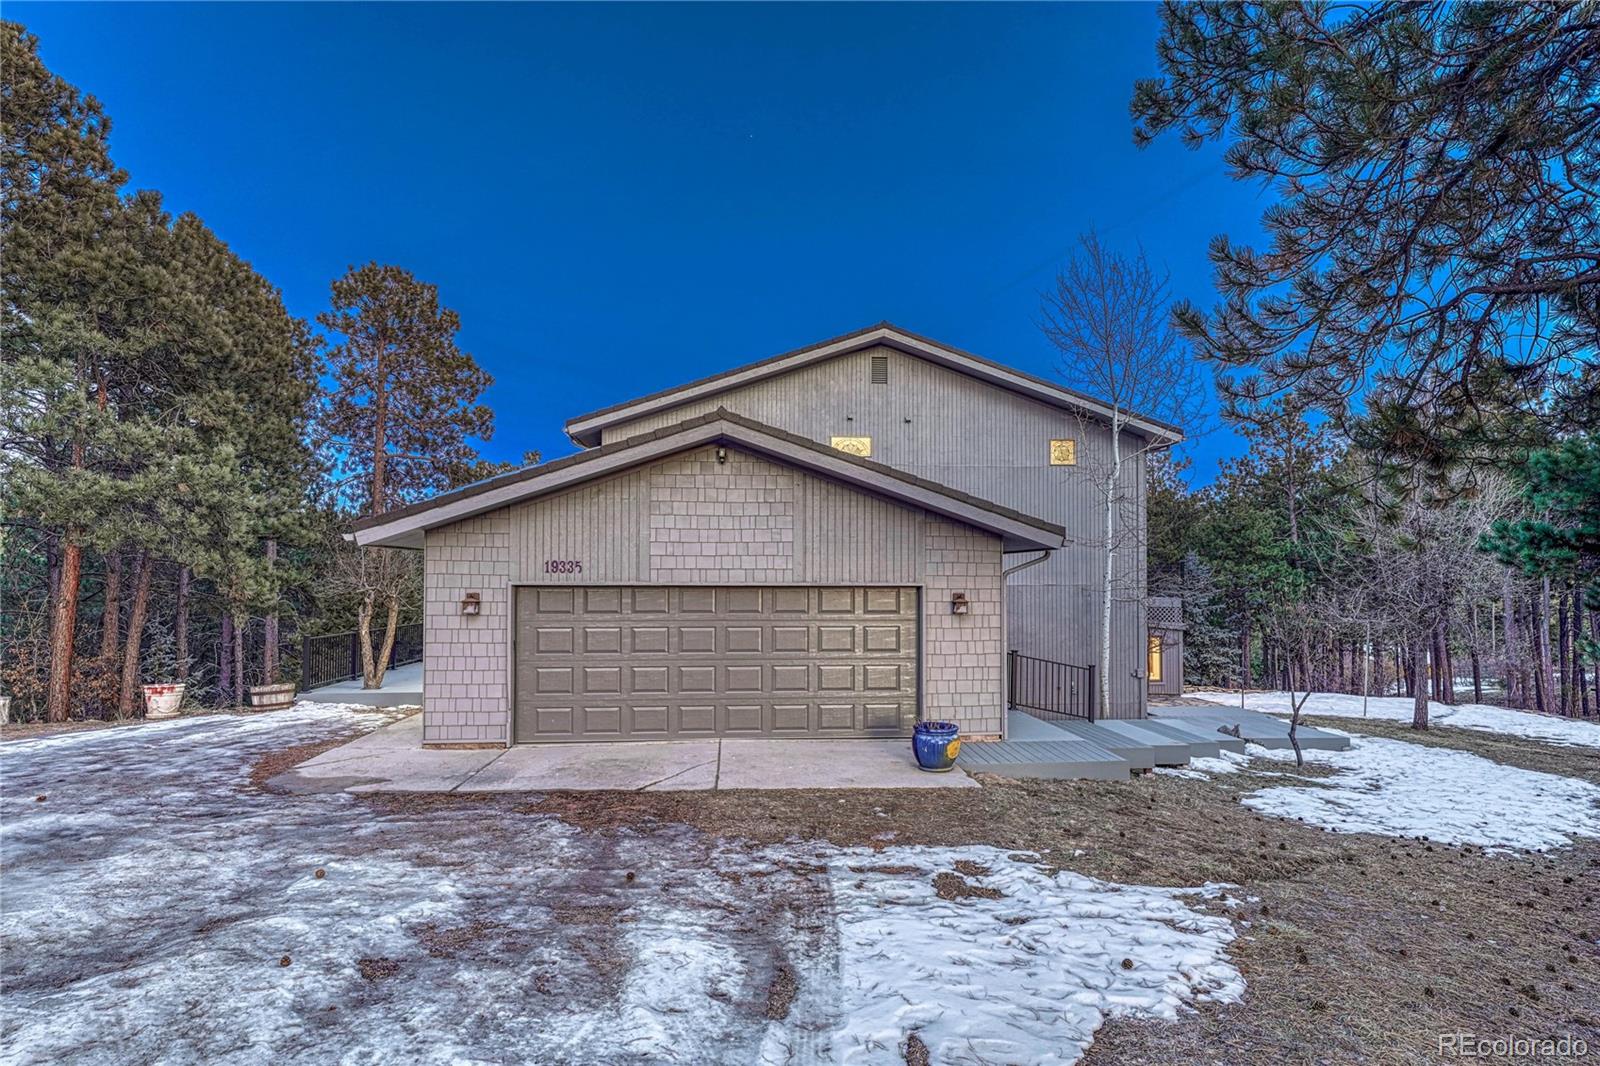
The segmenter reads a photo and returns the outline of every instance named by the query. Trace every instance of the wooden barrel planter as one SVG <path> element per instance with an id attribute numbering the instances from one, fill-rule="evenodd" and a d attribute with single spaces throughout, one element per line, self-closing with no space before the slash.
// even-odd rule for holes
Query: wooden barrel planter
<path id="1" fill-rule="evenodd" d="M 252 709 L 262 711 L 284 709 L 292 706 L 296 692 L 296 685 L 292 682 L 265 685 L 251 686 L 248 691 L 250 705 Z"/>

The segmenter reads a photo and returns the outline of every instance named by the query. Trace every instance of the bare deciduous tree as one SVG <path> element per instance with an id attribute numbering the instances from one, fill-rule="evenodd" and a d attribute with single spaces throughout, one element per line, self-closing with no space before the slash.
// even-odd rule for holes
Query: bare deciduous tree
<path id="1" fill-rule="evenodd" d="M 1153 270 L 1142 251 L 1131 258 L 1108 249 L 1093 232 L 1079 238 L 1079 245 L 1058 271 L 1053 287 L 1042 294 L 1040 329 L 1058 352 L 1058 373 L 1067 385 L 1100 400 L 1110 408 L 1110 417 L 1082 415 L 1088 437 L 1088 425 L 1109 422 L 1110 446 L 1106 455 L 1087 449 L 1080 460 L 1093 481 L 1103 508 L 1103 568 L 1100 610 L 1099 701 L 1102 714 L 1110 711 L 1111 612 L 1119 592 L 1142 598 L 1142 524 L 1134 519 L 1142 480 L 1137 474 L 1149 451 L 1168 445 L 1137 430 L 1138 420 L 1154 420 L 1198 432 L 1209 393 L 1209 381 L 1175 331 L 1171 319 L 1168 277 Z"/>
<path id="2" fill-rule="evenodd" d="M 380 689 L 393 650 L 400 614 L 420 592 L 421 553 L 388 548 L 360 548 L 341 540 L 336 543 L 331 583 L 335 591 L 359 597 L 357 616 L 358 642 L 362 658 L 363 688 Z M 382 645 L 375 650 L 372 641 L 374 619 L 380 607 L 384 615 Z"/>

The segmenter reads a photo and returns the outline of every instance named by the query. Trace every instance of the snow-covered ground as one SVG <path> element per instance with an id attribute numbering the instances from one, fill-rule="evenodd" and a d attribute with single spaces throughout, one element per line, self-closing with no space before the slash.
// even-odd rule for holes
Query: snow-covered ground
<path id="1" fill-rule="evenodd" d="M 0 949 L 0 1062 L 451 1062 L 475 1061 L 748 1063 L 898 1062 L 905 1033 L 916 1029 L 938 1063 L 1073 1062 L 1108 1016 L 1170 1017 L 1199 999 L 1237 999 L 1244 983 L 1225 955 L 1233 927 L 1188 902 L 1195 892 L 1116 885 L 1047 870 L 1026 857 L 982 847 L 842 849 L 811 842 L 762 847 L 708 837 L 682 826 L 637 831 L 589 831 L 497 799 L 385 805 L 344 795 L 282 796 L 254 789 L 248 771 L 260 754 L 382 724 L 384 716 L 343 706 L 305 704 L 271 715 L 206 717 L 0 744 Z M 961 860 L 980 864 L 964 880 L 1000 896 L 941 899 L 932 882 Z M 799 986 L 788 1012 L 766 1009 L 774 975 L 787 967 Z"/>
<path id="2" fill-rule="evenodd" d="M 1260 790 L 1242 799 L 1246 806 L 1281 817 L 1296 818 L 1340 832 L 1365 832 L 1404 836 L 1425 836 L 1444 843 L 1478 845 L 1491 849 L 1546 849 L 1569 845 L 1575 837 L 1600 837 L 1600 787 L 1576 779 L 1503 765 L 1471 753 L 1383 738 L 1352 736 L 1352 747 L 1345 752 L 1306 751 L 1307 763 L 1335 767 L 1339 772 L 1332 778 L 1301 785 L 1279 785 Z M 1269 751 L 1266 757 L 1293 760 L 1292 752 Z"/>
<path id="3" fill-rule="evenodd" d="M 1491 850 L 1518 849 L 1542 850 L 1569 845 L 1575 837 L 1600 837 L 1600 788 L 1585 781 L 1503 765 L 1471 753 L 1389 739 L 1350 734 L 1353 747 L 1343 752 L 1306 750 L 1306 763 L 1334 768 L 1333 777 L 1308 778 L 1288 770 L 1265 772 L 1292 782 L 1265 788 L 1241 797 L 1242 804 L 1273 816 L 1296 819 L 1334 831 L 1428 838 L 1442 843 L 1479 845 Z M 1293 763 L 1293 752 L 1250 746 L 1246 755 L 1224 753 L 1221 759 L 1196 759 L 1186 768 L 1159 770 L 1164 774 L 1201 779 L 1241 770 L 1255 757 Z"/>
<path id="4" fill-rule="evenodd" d="M 1600 722 L 1575 720 L 1479 704 L 1462 704 L 1454 707 L 1430 702 L 1430 722 L 1460 728 L 1519 736 L 1559 745 L 1600 748 Z M 1363 717 L 1362 696 L 1332 693 L 1313 693 L 1303 709 L 1305 715 Z M 1374 697 L 1367 699 L 1367 717 L 1387 721 L 1412 722 L 1412 700 L 1408 697 Z M 1282 692 L 1246 693 L 1246 708 L 1273 714 L 1288 715 L 1292 712 L 1289 694 Z M 1234 707 L 1240 705 L 1238 692 L 1196 691 L 1187 694 L 1201 699 Z"/>

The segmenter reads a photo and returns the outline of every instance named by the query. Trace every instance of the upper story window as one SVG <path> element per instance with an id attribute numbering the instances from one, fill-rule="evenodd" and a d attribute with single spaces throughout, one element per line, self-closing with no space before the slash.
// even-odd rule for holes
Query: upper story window
<path id="1" fill-rule="evenodd" d="M 1077 464 L 1076 443 L 1075 439 L 1051 439 L 1050 444 L 1049 461 L 1051 465 L 1071 466 Z"/>
<path id="2" fill-rule="evenodd" d="M 847 454 L 863 457 L 870 457 L 872 453 L 872 438 L 867 436 L 832 436 L 830 442 L 832 447 Z"/>

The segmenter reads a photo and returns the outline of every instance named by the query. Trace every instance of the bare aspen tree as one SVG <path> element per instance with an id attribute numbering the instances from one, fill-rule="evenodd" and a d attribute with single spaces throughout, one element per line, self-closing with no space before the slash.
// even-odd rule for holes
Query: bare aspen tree
<path id="1" fill-rule="evenodd" d="M 1058 374 L 1066 384 L 1103 402 L 1110 410 L 1108 417 L 1081 414 L 1087 439 L 1093 425 L 1109 422 L 1109 450 L 1102 456 L 1098 449 L 1084 449 L 1080 461 L 1097 492 L 1102 520 L 1098 682 L 1100 713 L 1110 713 L 1111 611 L 1120 588 L 1129 599 L 1142 597 L 1142 525 L 1134 518 L 1141 484 L 1140 469 L 1149 451 L 1166 445 L 1137 431 L 1136 421 L 1146 418 L 1186 429 L 1191 436 L 1198 431 L 1210 383 L 1172 325 L 1168 279 L 1154 270 L 1142 252 L 1130 257 L 1111 251 L 1092 233 L 1085 235 L 1057 273 L 1053 286 L 1041 295 L 1041 330 L 1058 353 Z"/>

